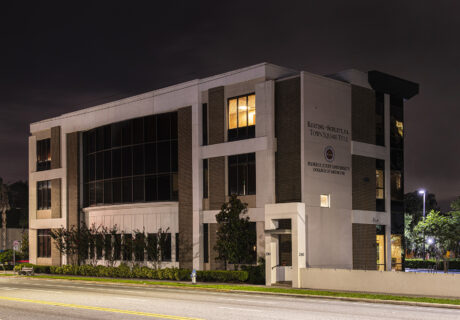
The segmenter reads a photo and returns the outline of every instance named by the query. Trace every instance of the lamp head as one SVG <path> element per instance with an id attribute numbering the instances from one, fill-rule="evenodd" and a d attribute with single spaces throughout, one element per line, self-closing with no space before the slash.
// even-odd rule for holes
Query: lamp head
<path id="1" fill-rule="evenodd" d="M 427 192 L 423 189 L 422 189 L 417 192 L 420 194 L 424 194 Z"/>

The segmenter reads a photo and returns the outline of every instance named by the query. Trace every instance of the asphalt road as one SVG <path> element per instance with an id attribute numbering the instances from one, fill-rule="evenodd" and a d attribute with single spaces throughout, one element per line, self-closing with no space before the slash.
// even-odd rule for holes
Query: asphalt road
<path id="1" fill-rule="evenodd" d="M 195 319 L 330 319 L 460 319 L 460 310 L 352 302 L 318 299 L 283 297 L 258 294 L 223 293 L 181 289 L 157 288 L 138 286 L 122 286 L 113 284 L 74 282 L 61 280 L 3 277 L 0 280 L 0 319 L 45 319 L 49 320 L 60 319 L 174 319 L 178 320 Z"/>

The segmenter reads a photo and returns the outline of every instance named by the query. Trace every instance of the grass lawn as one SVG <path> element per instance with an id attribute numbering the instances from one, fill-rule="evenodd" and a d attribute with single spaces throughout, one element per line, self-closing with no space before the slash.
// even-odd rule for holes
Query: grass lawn
<path id="1" fill-rule="evenodd" d="M 194 285 L 190 283 L 167 281 L 155 281 L 135 279 L 119 279 L 109 278 L 87 277 L 76 276 L 54 275 L 34 275 L 33 278 L 39 278 L 72 280 L 93 281 L 99 282 L 118 283 L 137 284 L 161 286 L 208 289 L 223 291 L 240 291 L 263 292 L 285 294 L 292 294 L 309 296 L 332 297 L 352 298 L 361 299 L 382 300 L 399 301 L 423 303 L 432 303 L 441 304 L 460 305 L 460 299 L 435 298 L 427 297 L 401 296 L 397 295 L 379 294 L 329 291 L 301 289 L 281 288 L 266 287 L 264 286 L 229 284 L 204 284 L 202 283 Z M 10 276 L 13 274 L 0 274 L 2 276 Z"/>

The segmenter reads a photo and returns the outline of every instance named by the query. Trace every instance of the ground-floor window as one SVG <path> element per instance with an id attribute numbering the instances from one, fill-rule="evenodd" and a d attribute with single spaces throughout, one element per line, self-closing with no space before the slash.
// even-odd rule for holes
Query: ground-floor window
<path id="1" fill-rule="evenodd" d="M 381 271 L 385 271 L 385 265 L 386 267 L 385 258 L 385 226 L 383 225 L 377 225 L 376 228 L 376 239 L 377 259 L 377 270 Z"/>
<path id="2" fill-rule="evenodd" d="M 391 234 L 391 253 L 392 265 L 392 269 L 394 269 L 397 271 L 402 271 L 403 269 L 402 260 L 403 256 L 402 235 L 395 234 Z"/>
<path id="3" fill-rule="evenodd" d="M 39 229 L 37 233 L 37 246 L 38 248 L 37 257 L 47 257 L 47 258 L 51 257 L 51 242 L 50 229 Z"/>

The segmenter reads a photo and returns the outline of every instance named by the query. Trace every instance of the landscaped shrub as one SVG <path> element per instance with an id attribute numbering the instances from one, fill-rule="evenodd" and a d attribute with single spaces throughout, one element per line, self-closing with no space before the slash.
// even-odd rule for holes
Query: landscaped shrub
<path id="1" fill-rule="evenodd" d="M 235 271 L 213 270 L 210 271 L 197 271 L 197 280 L 204 282 L 243 282 L 247 281 L 248 277 L 248 271 Z"/>
<path id="2" fill-rule="evenodd" d="M 165 280 L 188 281 L 191 277 L 191 270 L 187 269 L 171 268 L 157 269 L 153 269 L 146 267 L 135 266 L 132 268 L 125 264 L 115 267 L 85 265 L 77 266 L 70 265 L 56 266 L 41 266 L 30 264 L 22 264 L 15 267 L 16 272 L 24 266 L 33 267 L 36 273 L 48 273 L 62 275 L 70 275 L 89 276 L 102 277 L 125 278 L 151 279 L 158 280 Z M 197 280 L 204 282 L 228 282 L 237 283 L 248 282 L 250 272 L 252 277 L 251 283 L 260 283 L 254 281 L 256 272 L 256 267 L 252 267 L 246 271 L 225 271 L 221 270 L 203 271 L 197 271 Z"/>
<path id="3" fill-rule="evenodd" d="M 244 271 L 248 272 L 248 278 L 247 282 L 249 283 L 256 284 L 265 284 L 265 260 L 262 258 L 259 259 L 259 264 L 255 266 L 252 265 L 248 266 L 243 265 L 241 268 Z"/>
<path id="4" fill-rule="evenodd" d="M 34 269 L 34 273 L 51 273 L 50 268 L 51 268 L 50 266 L 36 265 L 29 263 L 22 263 L 20 264 L 19 264 L 14 267 L 14 271 L 17 272 L 21 270 L 23 266 L 24 267 L 33 267 Z"/>
<path id="5" fill-rule="evenodd" d="M 437 264 L 436 260 L 432 260 L 412 259 L 406 259 L 405 262 L 405 267 L 407 268 L 420 269 L 428 269 L 433 268 Z M 449 260 L 449 269 L 460 269 L 460 259 L 451 259 L 453 260 Z M 441 259 L 438 263 L 437 268 L 439 269 L 443 269 L 443 262 Z"/>

